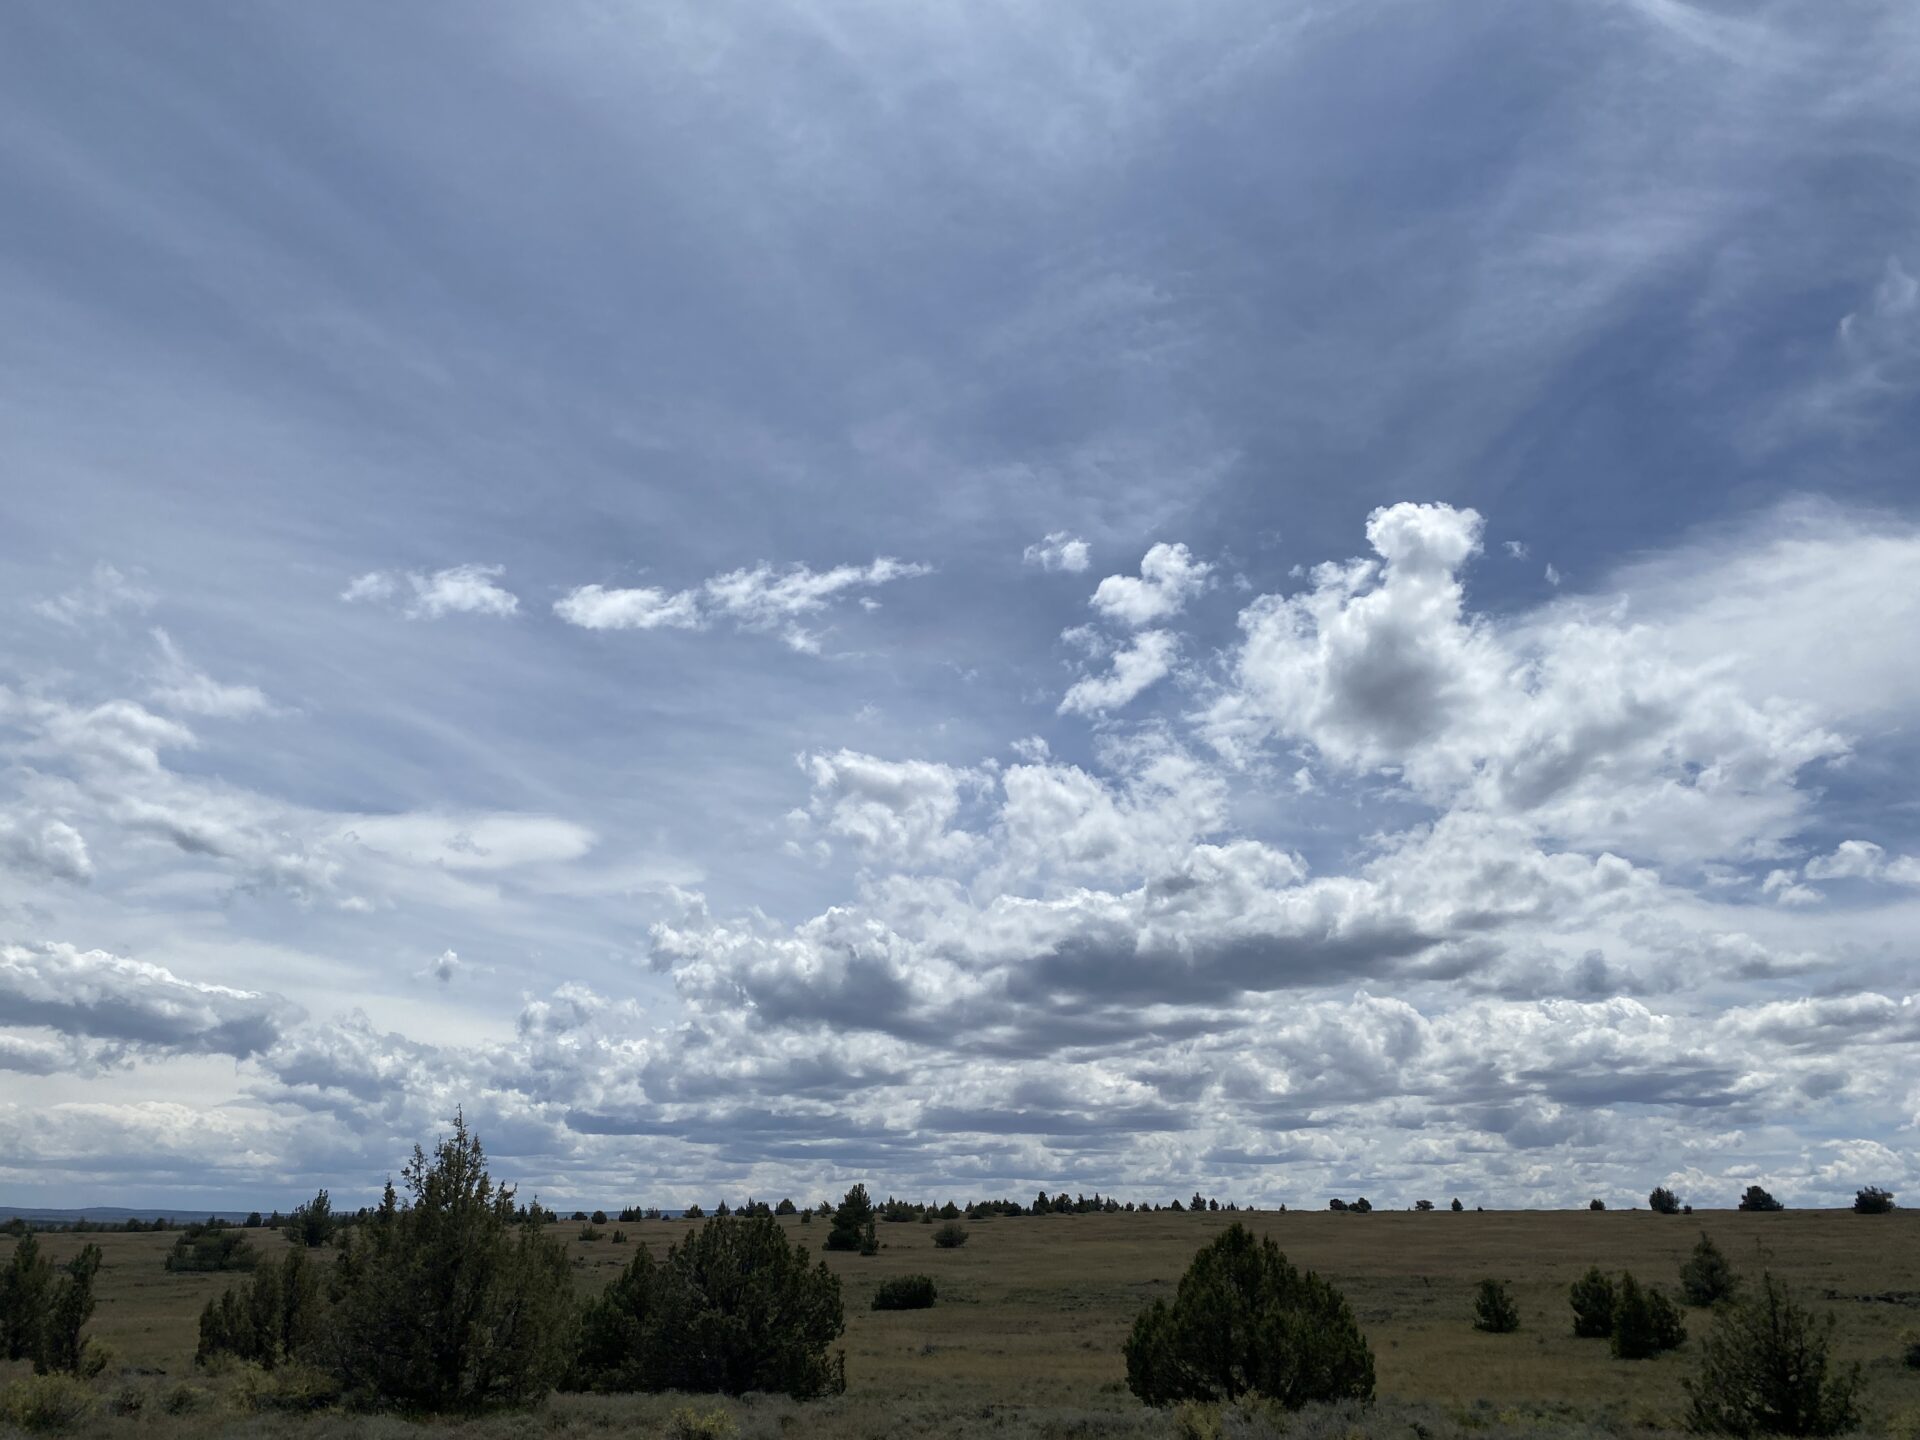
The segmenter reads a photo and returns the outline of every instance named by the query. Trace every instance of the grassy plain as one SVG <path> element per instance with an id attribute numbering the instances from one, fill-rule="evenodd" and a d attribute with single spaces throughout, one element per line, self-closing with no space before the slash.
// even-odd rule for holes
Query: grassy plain
<path id="1" fill-rule="evenodd" d="M 1380 1405 L 1367 1414 L 1330 1413 L 1293 1422 L 1291 1435 L 1646 1434 L 1679 1427 L 1697 1345 L 1650 1362 L 1613 1361 L 1604 1343 L 1572 1337 L 1566 1286 L 1590 1265 L 1629 1270 L 1676 1293 L 1678 1265 L 1704 1230 L 1745 1274 L 1769 1268 L 1837 1319 L 1836 1347 L 1842 1360 L 1862 1363 L 1870 1432 L 1920 1435 L 1920 1372 L 1902 1367 L 1903 1338 L 1920 1331 L 1920 1211 L 1870 1217 L 1830 1211 L 1662 1216 L 1650 1212 L 1264 1213 L 1237 1216 L 1344 1289 L 1376 1353 Z M 743 1436 L 1142 1436 L 1180 1433 L 1179 1417 L 1144 1412 L 1125 1390 L 1121 1346 L 1134 1315 L 1153 1298 L 1169 1295 L 1195 1249 L 1236 1217 L 1166 1213 L 1003 1218 L 969 1222 L 971 1241 L 957 1251 L 934 1248 L 931 1225 L 883 1223 L 878 1257 L 827 1256 L 846 1287 L 848 1395 L 805 1407 L 769 1400 L 744 1403 L 665 1397 L 557 1397 L 539 1412 L 432 1427 L 444 1435 L 663 1434 L 675 1409 L 726 1410 Z M 105 1398 L 130 1386 L 147 1397 L 139 1415 L 116 1419 L 102 1410 L 87 1433 L 177 1435 L 398 1436 L 420 1432 L 398 1420 L 335 1415 L 267 1418 L 237 1413 L 229 1380 L 197 1374 L 192 1363 L 199 1309 L 234 1277 L 166 1273 L 167 1234 L 52 1235 L 42 1242 L 57 1261 L 90 1238 L 106 1252 L 92 1334 L 114 1352 L 114 1364 L 95 1386 Z M 627 1245 L 569 1239 L 582 1294 L 606 1284 L 641 1241 L 660 1251 L 697 1221 L 626 1224 Z M 1470 1328 L 1471 1290 L 1483 1275 L 1508 1280 L 1523 1312 L 1520 1332 L 1496 1337 Z M 935 1276 L 941 1299 L 934 1310 L 872 1313 L 867 1304 L 882 1279 L 916 1271 Z M 827 1227 L 787 1220 L 792 1235 L 817 1251 Z M 195 1391 L 180 1415 L 159 1413 L 183 1382 Z M 1686 1312 L 1695 1339 L 1713 1323 L 1707 1311 Z M 25 1371 L 0 1364 L 0 1382 Z M 285 1242 L 261 1231 L 266 1252 Z"/>

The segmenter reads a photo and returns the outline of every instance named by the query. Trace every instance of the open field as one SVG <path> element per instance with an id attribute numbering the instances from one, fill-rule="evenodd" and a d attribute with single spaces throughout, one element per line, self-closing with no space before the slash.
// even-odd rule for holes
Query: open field
<path id="1" fill-rule="evenodd" d="M 1376 1353 L 1380 1408 L 1356 1433 L 1409 1435 L 1444 1424 L 1543 1426 L 1561 1434 L 1576 1419 L 1613 1431 L 1677 1428 L 1696 1346 L 1643 1363 L 1611 1360 L 1605 1343 L 1572 1338 L 1565 1288 L 1588 1265 L 1630 1270 L 1673 1291 L 1679 1263 L 1704 1229 L 1743 1273 L 1769 1267 L 1838 1319 L 1837 1351 L 1864 1366 L 1870 1432 L 1920 1434 L 1920 1372 L 1901 1366 L 1902 1335 L 1920 1330 L 1920 1211 L 1868 1217 L 1842 1212 L 1714 1213 L 1667 1217 L 1648 1212 L 1442 1213 L 1132 1214 L 1005 1218 L 968 1222 L 973 1237 L 962 1250 L 936 1250 L 929 1225 L 883 1223 L 881 1255 L 827 1257 L 846 1285 L 848 1395 L 831 1403 L 734 1405 L 745 1435 L 1170 1434 L 1168 1419 L 1146 1416 L 1124 1389 L 1121 1344 L 1137 1310 L 1171 1290 L 1194 1250 L 1236 1217 L 1276 1239 L 1295 1261 L 1330 1276 L 1346 1293 Z M 219 1404 L 224 1381 L 196 1375 L 192 1362 L 198 1310 L 234 1277 L 166 1273 L 169 1234 L 48 1235 L 42 1242 L 57 1261 L 90 1238 L 106 1252 L 92 1334 L 115 1351 L 114 1367 L 97 1384 L 104 1395 L 131 1381 L 159 1392 L 184 1380 L 209 1391 L 195 1415 L 93 1423 L 104 1432 L 187 1434 L 395 1434 L 398 1423 L 353 1417 L 240 1419 Z M 654 1433 L 680 1399 L 559 1397 L 544 1412 L 450 1426 L 448 1433 Z M 1488 1274 L 1509 1281 L 1524 1315 L 1520 1333 L 1498 1337 L 1473 1331 L 1468 1316 L 1473 1283 Z M 941 1303 L 931 1311 L 871 1313 L 866 1305 L 882 1279 L 919 1270 L 937 1277 Z M 569 1239 L 582 1293 L 598 1288 L 632 1255 L 631 1247 Z M 691 1222 L 625 1224 L 627 1237 L 663 1248 Z M 827 1227 L 787 1220 L 790 1232 L 816 1251 Z M 1704 1311 L 1686 1312 L 1695 1336 L 1713 1322 Z M 268 1254 L 282 1241 L 258 1232 Z"/>

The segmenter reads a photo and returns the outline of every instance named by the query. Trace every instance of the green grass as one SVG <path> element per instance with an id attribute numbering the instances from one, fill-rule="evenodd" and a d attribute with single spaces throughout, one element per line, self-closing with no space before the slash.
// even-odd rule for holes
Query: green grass
<path id="1" fill-rule="evenodd" d="M 1870 1432 L 1920 1434 L 1920 1372 L 1902 1366 L 1903 1335 L 1920 1327 L 1920 1213 L 1862 1217 L 1843 1212 L 1717 1213 L 1667 1217 L 1645 1212 L 1440 1213 L 1046 1216 L 981 1223 L 963 1249 L 939 1250 L 927 1225 L 881 1224 L 881 1254 L 826 1256 L 846 1287 L 848 1395 L 808 1407 L 772 1401 L 726 1405 L 744 1440 L 757 1436 L 1142 1435 L 1271 1434 L 1230 1417 L 1147 1414 L 1125 1392 L 1121 1344 L 1138 1309 L 1172 1290 L 1193 1251 L 1236 1217 L 1273 1236 L 1294 1261 L 1325 1274 L 1344 1289 L 1376 1353 L 1380 1406 L 1368 1417 L 1325 1415 L 1289 1428 L 1292 1435 L 1415 1434 L 1601 1434 L 1675 1429 L 1686 1404 L 1680 1381 L 1693 1370 L 1695 1345 L 1648 1362 L 1613 1361 L 1604 1342 L 1574 1339 L 1566 1287 L 1590 1265 L 1626 1269 L 1677 1294 L 1677 1270 L 1704 1229 L 1744 1274 L 1769 1266 L 1810 1302 L 1837 1315 L 1840 1358 L 1862 1362 Z M 418 1430 L 380 1417 L 237 1415 L 232 1380 L 197 1374 L 191 1362 L 199 1309 L 236 1277 L 164 1271 L 171 1235 L 43 1236 L 56 1262 L 90 1239 L 106 1252 L 92 1334 L 115 1354 L 95 1389 L 103 1399 L 126 1387 L 160 1394 L 184 1383 L 207 1391 L 198 1409 L 170 1417 L 145 1400 L 138 1418 L 98 1414 L 85 1433 L 180 1435 L 396 1436 Z M 682 1398 L 564 1396 L 534 1414 L 431 1427 L 447 1435 L 663 1433 Z M 644 1241 L 658 1252 L 689 1228 L 686 1221 L 625 1224 L 630 1245 L 567 1239 L 583 1295 L 605 1284 Z M 1510 1336 L 1476 1332 L 1470 1319 L 1474 1284 L 1485 1275 L 1505 1280 L 1519 1304 L 1523 1328 Z M 911 1272 L 934 1276 L 941 1298 L 933 1310 L 871 1312 L 871 1296 L 882 1280 Z M 817 1253 L 821 1228 L 785 1220 L 790 1234 Z M 1696 1338 L 1713 1322 L 1706 1311 L 1685 1312 Z M 285 1243 L 262 1233 L 263 1256 Z M 0 1380 L 25 1370 L 0 1366 Z"/>

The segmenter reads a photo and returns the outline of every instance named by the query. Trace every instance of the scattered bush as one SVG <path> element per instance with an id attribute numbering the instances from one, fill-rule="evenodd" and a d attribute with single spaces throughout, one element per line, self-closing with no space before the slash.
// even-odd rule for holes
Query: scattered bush
<path id="1" fill-rule="evenodd" d="M 1857 1191 L 1853 1206 L 1854 1213 L 1864 1214 L 1883 1214 L 1891 1212 L 1895 1208 L 1893 1193 L 1876 1186 L 1868 1186 Z"/>
<path id="2" fill-rule="evenodd" d="M 717 1408 L 703 1412 L 686 1404 L 675 1409 L 668 1417 L 663 1433 L 665 1440 L 730 1440 L 738 1434 L 737 1425 L 724 1409 Z"/>
<path id="3" fill-rule="evenodd" d="M 1519 1310 L 1503 1282 L 1488 1278 L 1479 1282 L 1474 1303 L 1474 1328 L 1488 1333 L 1510 1333 L 1518 1330 L 1520 1323 Z"/>
<path id="4" fill-rule="evenodd" d="M 1733 1297 L 1738 1285 L 1738 1279 L 1726 1257 L 1703 1231 L 1689 1258 L 1682 1266 L 1680 1272 L 1681 1290 L 1687 1303 L 1696 1306 L 1710 1306 Z"/>
<path id="5" fill-rule="evenodd" d="M 1649 1194 L 1649 1208 L 1657 1213 L 1670 1215 L 1680 1213 L 1681 1204 L 1673 1191 L 1663 1186 L 1656 1186 Z"/>
<path id="6" fill-rule="evenodd" d="M 1465 1209 L 1462 1203 L 1457 1197 L 1451 1201 L 1450 1208 L 1452 1212 L 1457 1213 L 1461 1212 Z"/>
<path id="7" fill-rule="evenodd" d="M 1128 1387 L 1144 1404 L 1162 1406 L 1189 1400 L 1218 1401 L 1258 1394 L 1293 1410 L 1311 1401 L 1373 1398 L 1374 1358 L 1343 1295 L 1327 1282 L 1290 1264 L 1272 1239 L 1257 1239 L 1237 1221 L 1198 1253 L 1182 1278 L 1172 1304 L 1157 1300 L 1137 1318 L 1125 1347 Z"/>
<path id="8" fill-rule="evenodd" d="M 884 1282 L 875 1293 L 870 1308 L 876 1311 L 931 1308 L 938 1297 L 933 1277 L 920 1274 L 895 1277 Z"/>
<path id="9" fill-rule="evenodd" d="M 1611 1341 L 1612 1355 L 1622 1359 L 1646 1359 L 1675 1348 L 1684 1343 L 1687 1333 L 1678 1308 L 1658 1289 L 1640 1286 L 1629 1271 L 1622 1274 L 1616 1294 Z"/>
<path id="10" fill-rule="evenodd" d="M 242 1407 L 255 1412 L 302 1413 L 328 1409 L 341 1399 L 341 1387 L 329 1373 L 311 1366 L 296 1363 L 284 1365 L 270 1371 L 249 1369 L 242 1373 L 232 1393 Z"/>
<path id="11" fill-rule="evenodd" d="M 22 1230 L 19 1236 L 6 1269 L 0 1272 L 0 1357 L 12 1361 L 31 1358 L 35 1348 L 41 1317 L 45 1312 L 48 1296 L 53 1286 L 53 1266 L 41 1253 L 37 1237 L 29 1230 Z"/>
<path id="12" fill-rule="evenodd" d="M 936 1247 L 946 1249 L 959 1248 L 965 1245 L 969 1237 L 970 1233 L 964 1225 L 952 1220 L 942 1224 L 935 1230 L 932 1238 Z"/>
<path id="13" fill-rule="evenodd" d="M 1414 1210 L 1421 1213 L 1432 1212 L 1435 1208 L 1433 1202 L 1428 1199 L 1418 1199 L 1413 1206 Z"/>
<path id="14" fill-rule="evenodd" d="M 873 1204 L 864 1184 L 855 1184 L 847 1193 L 840 1205 L 834 1212 L 831 1227 L 823 1248 L 830 1251 L 856 1252 L 868 1256 L 877 1254 L 878 1248 Z"/>
<path id="15" fill-rule="evenodd" d="M 1860 1418 L 1855 1399 L 1860 1381 L 1858 1365 L 1843 1373 L 1830 1373 L 1831 1313 L 1820 1324 L 1769 1274 L 1763 1274 L 1757 1292 L 1722 1315 L 1703 1344 L 1699 1373 L 1686 1383 L 1691 1399 L 1689 1427 L 1702 1432 L 1738 1435 L 1825 1436 L 1839 1434 L 1858 1426 Z"/>
<path id="16" fill-rule="evenodd" d="M 1607 1208 L 1603 1199 L 1596 1197 L 1589 1201 L 1589 1211 L 1604 1212 Z"/>
<path id="17" fill-rule="evenodd" d="M 1786 1207 L 1761 1186 L 1756 1184 L 1748 1186 L 1736 1207 L 1741 1211 L 1764 1212 L 1783 1211 Z"/>
<path id="18" fill-rule="evenodd" d="M 327 1320 L 317 1265 L 303 1248 L 289 1251 L 279 1264 L 260 1267 L 249 1282 L 230 1289 L 206 1306 L 200 1317 L 195 1363 L 203 1366 L 223 1354 L 270 1369 L 301 1358 L 318 1363 Z"/>
<path id="19" fill-rule="evenodd" d="M 671 1247 L 660 1264 L 643 1245 L 622 1275 L 585 1308 L 573 1384 L 598 1391 L 779 1392 L 803 1400 L 844 1391 L 844 1356 L 827 1348 L 845 1329 L 840 1284 L 824 1262 L 812 1266 L 807 1248 L 791 1244 L 779 1222 L 770 1217 L 714 1219 Z"/>
<path id="20" fill-rule="evenodd" d="M 1581 1338 L 1607 1338 L 1613 1333 L 1616 1292 L 1612 1280 L 1596 1266 L 1570 1286 L 1570 1301 L 1574 1314 L 1573 1328 L 1575 1336 Z"/>
<path id="21" fill-rule="evenodd" d="M 295 1242 L 308 1248 L 319 1248 L 331 1242 L 337 1232 L 338 1224 L 331 1207 L 329 1192 L 325 1189 L 320 1189 L 313 1200 L 296 1207 L 290 1219 L 289 1234 Z"/>
<path id="22" fill-rule="evenodd" d="M 459 1411 L 532 1400 L 546 1393 L 566 1367 L 573 1315 L 572 1280 L 564 1244 L 545 1227 L 517 1223 L 511 1187 L 493 1185 L 480 1143 L 457 1113 L 451 1136 L 439 1142 L 431 1158 L 418 1147 L 402 1172 L 411 1203 L 402 1208 L 391 1182 L 371 1217 L 355 1225 L 335 1269 L 330 1371 L 353 1397 L 417 1411 Z"/>
<path id="23" fill-rule="evenodd" d="M 68 1374 L 37 1374 L 0 1388 L 0 1423 L 31 1433 L 55 1434 L 71 1431 L 91 1417 L 96 1399 L 88 1387 Z"/>
<path id="24" fill-rule="evenodd" d="M 242 1230 L 223 1227 L 215 1228 L 195 1224 L 188 1227 L 180 1235 L 165 1260 L 165 1269 L 171 1272 L 215 1272 L 253 1269 L 259 1260 L 259 1254 Z"/>

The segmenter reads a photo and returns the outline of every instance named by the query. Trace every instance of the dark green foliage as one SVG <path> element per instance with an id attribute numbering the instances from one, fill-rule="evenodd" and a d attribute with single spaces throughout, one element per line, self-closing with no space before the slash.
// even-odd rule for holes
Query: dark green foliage
<path id="1" fill-rule="evenodd" d="M 1435 1208 L 1433 1202 L 1427 1199 L 1420 1199 L 1415 1202 L 1414 1207 L 1414 1211 L 1423 1213 L 1432 1212 Z"/>
<path id="2" fill-rule="evenodd" d="M 682 1218 L 689 1220 L 697 1220 L 706 1218 L 706 1211 L 696 1203 L 685 1208 Z"/>
<path id="3" fill-rule="evenodd" d="M 1457 1213 L 1461 1212 L 1465 1209 L 1462 1203 L 1457 1197 L 1451 1201 L 1450 1208 L 1452 1212 Z"/>
<path id="4" fill-rule="evenodd" d="M 929 1308 L 933 1306 L 938 1296 L 933 1278 L 922 1274 L 897 1276 L 884 1282 L 875 1293 L 870 1308 L 874 1310 L 903 1310 Z"/>
<path id="5" fill-rule="evenodd" d="M 953 1201 L 949 1200 L 939 1209 L 939 1217 L 943 1220 L 951 1221 L 961 1218 L 963 1212 Z"/>
<path id="6" fill-rule="evenodd" d="M 1488 1333 L 1512 1333 L 1520 1328 L 1520 1312 L 1503 1282 L 1487 1278 L 1479 1281 L 1474 1302 L 1474 1328 Z"/>
<path id="7" fill-rule="evenodd" d="M 958 1248 L 965 1245 L 969 1237 L 969 1232 L 965 1226 L 955 1221 L 947 1221 L 934 1231 L 933 1242 L 937 1248 Z"/>
<path id="8" fill-rule="evenodd" d="M 38 1240 L 32 1231 L 22 1229 L 6 1269 L 0 1272 L 0 1356 L 12 1361 L 30 1358 L 34 1351 L 41 1318 L 44 1314 L 53 1284 L 53 1266 L 40 1252 Z"/>
<path id="9" fill-rule="evenodd" d="M 314 1199 L 296 1208 L 290 1218 L 290 1233 L 295 1242 L 311 1249 L 326 1245 L 333 1239 L 339 1224 L 331 1209 L 329 1191 L 321 1188 Z"/>
<path id="10" fill-rule="evenodd" d="M 572 1337 L 572 1280 L 564 1246 L 546 1227 L 517 1224 L 511 1187 L 493 1186 L 480 1142 L 456 1115 L 453 1133 L 429 1156 L 418 1148 L 402 1172 L 411 1203 L 403 1209 L 390 1183 L 379 1208 L 353 1229 L 333 1275 L 332 1371 L 347 1391 L 362 1402 L 382 1403 L 417 1412 L 469 1411 L 493 1404 L 526 1402 L 545 1393 L 564 1369 Z"/>
<path id="11" fill-rule="evenodd" d="M 1686 1331 L 1678 1309 L 1665 1295 L 1656 1289 L 1640 1286 L 1630 1272 L 1624 1272 L 1620 1280 L 1613 1313 L 1612 1352 L 1617 1359 L 1646 1359 L 1677 1347 L 1686 1340 Z"/>
<path id="12" fill-rule="evenodd" d="M 91 1352 L 91 1343 L 80 1334 L 95 1308 L 94 1283 L 103 1258 L 99 1246 L 89 1243 L 57 1273 L 30 1354 L 35 1374 L 60 1373 L 90 1377 L 98 1373 L 105 1359 Z"/>
<path id="13" fill-rule="evenodd" d="M 774 1213 L 778 1216 L 787 1216 L 796 1214 L 796 1206 L 790 1198 L 783 1198 L 774 1208 Z"/>
<path id="14" fill-rule="evenodd" d="M 1595 1197 L 1589 1201 L 1589 1211 L 1603 1212 L 1608 1208 L 1602 1199 Z"/>
<path id="15" fill-rule="evenodd" d="M 195 1224 L 182 1231 L 165 1261 L 165 1269 L 177 1272 L 206 1272 L 250 1270 L 258 1263 L 259 1255 L 243 1231 L 224 1227 L 207 1227 Z"/>
<path id="16" fill-rule="evenodd" d="M 1747 1188 L 1738 1204 L 1738 1209 L 1742 1211 L 1767 1212 L 1783 1211 L 1786 1207 L 1761 1186 L 1755 1184 Z"/>
<path id="17" fill-rule="evenodd" d="M 876 1255 L 878 1248 L 873 1205 L 865 1186 L 857 1183 L 847 1193 L 840 1205 L 833 1213 L 833 1221 L 823 1248 L 830 1251 L 856 1251 L 863 1255 Z"/>
<path id="18" fill-rule="evenodd" d="M 808 1399 L 845 1390 L 844 1355 L 827 1349 L 845 1327 L 840 1285 L 825 1263 L 811 1264 L 807 1248 L 791 1245 L 779 1223 L 770 1217 L 715 1219 L 672 1246 L 659 1264 L 643 1245 L 622 1275 L 585 1308 L 573 1383 L 582 1388 L 604 1391 L 768 1392 Z"/>
<path id="19" fill-rule="evenodd" d="M 1920 1371 L 1920 1336 L 1915 1336 L 1907 1339 L 1903 1353 L 1903 1362 L 1906 1368 Z"/>
<path id="20" fill-rule="evenodd" d="M 1857 1191 L 1853 1207 L 1854 1213 L 1869 1214 L 1883 1214 L 1891 1212 L 1895 1208 L 1893 1193 L 1876 1186 L 1868 1186 Z"/>
<path id="21" fill-rule="evenodd" d="M 1173 1302 L 1157 1301 L 1138 1316 L 1125 1347 L 1128 1389 L 1145 1403 L 1157 1406 L 1188 1400 L 1214 1402 L 1259 1394 L 1291 1409 L 1319 1400 L 1371 1400 L 1374 1390 L 1374 1358 L 1342 1294 L 1315 1274 L 1294 1268 L 1271 1239 L 1257 1239 L 1238 1221 L 1198 1252 L 1181 1280 Z"/>
<path id="22" fill-rule="evenodd" d="M 319 1264 L 303 1248 L 288 1252 L 278 1264 L 266 1264 L 257 1269 L 251 1280 L 229 1290 L 208 1304 L 201 1314 L 195 1362 L 203 1365 L 218 1355 L 229 1354 L 269 1369 L 290 1361 L 319 1361 L 326 1324 L 326 1307 Z"/>
<path id="23" fill-rule="evenodd" d="M 1616 1300 L 1615 1288 L 1611 1279 L 1597 1267 L 1593 1267 L 1570 1287 L 1570 1301 L 1574 1314 L 1574 1335 L 1580 1338 L 1605 1338 L 1613 1334 Z"/>
<path id="24" fill-rule="evenodd" d="M 1855 1401 L 1861 1377 L 1857 1365 L 1843 1373 L 1831 1368 L 1832 1314 L 1817 1323 L 1810 1311 L 1793 1302 L 1783 1285 L 1764 1273 L 1756 1293 L 1722 1313 L 1703 1345 L 1699 1373 L 1686 1384 L 1691 1397 L 1690 1428 L 1704 1432 L 1734 1435 L 1828 1436 L 1855 1429 L 1861 1419 Z"/>
<path id="25" fill-rule="evenodd" d="M 1738 1287 L 1738 1279 L 1726 1257 L 1703 1231 L 1689 1258 L 1681 1267 L 1680 1278 L 1682 1293 L 1687 1303 L 1696 1306 L 1709 1306 L 1731 1298 Z"/>
<path id="26" fill-rule="evenodd" d="M 1663 1186 L 1657 1186 L 1649 1193 L 1649 1208 L 1659 1214 L 1676 1214 L 1680 1212 L 1680 1203 L 1673 1191 Z"/>

